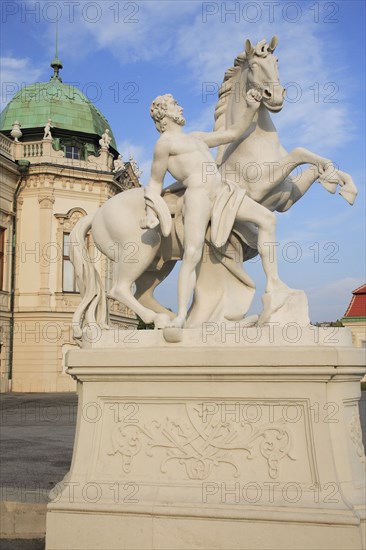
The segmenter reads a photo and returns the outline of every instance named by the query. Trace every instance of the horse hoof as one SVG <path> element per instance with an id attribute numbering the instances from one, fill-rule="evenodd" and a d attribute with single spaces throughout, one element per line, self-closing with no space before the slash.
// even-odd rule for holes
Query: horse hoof
<path id="1" fill-rule="evenodd" d="M 319 177 L 318 179 L 319 183 L 324 187 L 322 188 L 326 189 L 329 193 L 334 194 L 335 194 L 338 184 L 338 182 L 330 181 L 326 181 L 328 180 L 321 178 L 323 177 Z"/>
<path id="2" fill-rule="evenodd" d="M 351 205 L 353 205 L 357 195 L 357 192 L 353 191 L 354 190 L 349 190 L 344 187 L 340 190 L 339 194 Z"/>

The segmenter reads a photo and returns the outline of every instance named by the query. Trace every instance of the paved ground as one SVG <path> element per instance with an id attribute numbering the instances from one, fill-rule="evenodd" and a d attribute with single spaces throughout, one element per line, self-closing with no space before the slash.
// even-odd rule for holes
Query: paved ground
<path id="1" fill-rule="evenodd" d="M 1 463 L 0 478 L 1 500 L 18 500 L 20 491 L 23 500 L 29 501 L 33 490 L 45 493 L 61 479 L 69 469 L 72 453 L 74 439 L 77 408 L 77 397 L 75 393 L 51 394 L 14 394 L 4 394 L 1 399 L 1 426 L 0 430 L 1 448 Z M 12 488 L 18 489 L 12 492 Z"/>
<path id="2" fill-rule="evenodd" d="M 1 439 L 0 500 L 28 503 L 43 503 L 47 501 L 47 493 L 68 471 L 72 455 L 77 409 L 77 397 L 75 393 L 63 394 L 13 394 L 2 394 L 0 412 L 1 418 L 0 441 Z M 4 540 L 0 541 L 0 550 L 44 550 L 44 540 Z M 360 414 L 364 443 L 366 447 L 366 391 L 363 391 L 360 406 Z"/>

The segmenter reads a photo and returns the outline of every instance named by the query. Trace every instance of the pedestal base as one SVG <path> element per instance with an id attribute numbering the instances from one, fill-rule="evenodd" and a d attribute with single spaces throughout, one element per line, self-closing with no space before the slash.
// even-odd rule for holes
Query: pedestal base
<path id="1" fill-rule="evenodd" d="M 138 342 L 125 343 L 114 349 L 95 349 L 69 352 L 67 371 L 79 381 L 78 421 L 72 466 L 68 475 L 52 492 L 53 501 L 48 505 L 46 550 L 197 549 L 361 549 L 365 547 L 365 462 L 358 411 L 360 380 L 365 372 L 363 351 L 344 346 L 264 346 L 245 343 L 218 345 L 208 342 L 189 347 L 185 344 L 152 343 L 152 339 L 161 339 L 161 331 L 135 333 Z"/>

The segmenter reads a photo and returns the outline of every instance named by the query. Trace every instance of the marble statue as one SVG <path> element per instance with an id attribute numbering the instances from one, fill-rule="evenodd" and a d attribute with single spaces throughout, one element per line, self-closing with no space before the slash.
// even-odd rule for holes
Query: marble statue
<path id="1" fill-rule="evenodd" d="M 53 128 L 52 122 L 51 118 L 49 118 L 44 128 L 44 134 L 43 139 L 52 139 L 51 128 Z"/>
<path id="2" fill-rule="evenodd" d="M 125 169 L 125 164 L 122 159 L 122 155 L 118 155 L 118 158 L 114 160 L 114 170 L 113 170 L 115 173 Z"/>
<path id="3" fill-rule="evenodd" d="M 338 188 L 349 204 L 353 204 L 357 190 L 350 175 L 335 168 L 331 161 L 303 148 L 296 148 L 288 154 L 282 146 L 269 113 L 282 111 L 285 91 L 279 80 L 277 61 L 274 53 L 278 40 L 274 36 L 269 43 L 262 39 L 255 47 L 247 39 L 244 51 L 238 55 L 233 66 L 226 72 L 215 111 L 215 127 L 213 132 L 184 133 L 182 109 L 170 94 L 156 98 L 151 107 L 151 114 L 160 136 L 155 147 L 151 178 L 146 189 L 132 189 L 111 198 L 94 214 L 82 217 L 70 235 L 71 252 L 82 300 L 74 315 L 73 323 L 75 339 L 81 339 L 84 326 L 93 322 L 103 329 L 109 327 L 105 288 L 88 255 L 84 239 L 90 229 L 96 246 L 115 266 L 115 279 L 108 295 L 129 307 L 147 323 L 154 323 L 156 328 L 171 327 L 196 327 L 207 321 L 220 322 L 229 321 L 264 324 L 269 322 L 309 324 L 307 300 L 303 291 L 290 289 L 279 280 L 276 261 L 270 261 L 265 243 L 275 242 L 275 212 L 285 212 L 307 192 L 316 180 L 329 192 L 334 194 Z M 267 281 L 261 316 L 251 319 L 245 318 L 255 291 L 255 285 L 244 269 L 243 262 L 260 254 Z M 153 297 L 154 290 L 169 274 L 179 259 L 183 259 L 178 282 L 179 311 L 176 316 Z M 176 183 L 163 190 L 163 177 L 168 170 L 177 179 Z M 310 164 L 294 182 L 290 173 L 301 164 Z M 208 148 L 219 146 L 216 162 L 212 157 Z M 106 131 L 99 143 L 104 147 L 110 138 Z M 129 249 L 130 243 L 137 243 L 134 252 Z M 186 310 L 193 291 L 192 306 Z"/>
<path id="4" fill-rule="evenodd" d="M 230 181 L 224 181 L 217 169 L 203 176 L 205 166 L 215 166 L 215 162 L 208 148 L 231 143 L 240 138 L 250 126 L 262 99 L 261 93 L 255 89 L 250 89 L 246 94 L 247 108 L 240 118 L 230 128 L 209 132 L 183 133 L 182 128 L 185 123 L 182 109 L 172 95 L 168 94 L 156 98 L 152 103 L 150 111 L 157 128 L 161 135 L 155 147 L 151 176 L 146 192 L 161 194 L 165 175 L 167 171 L 187 188 L 184 194 L 184 252 L 178 280 L 178 315 L 170 325 L 181 328 L 185 323 L 188 311 L 188 305 L 196 283 L 196 270 L 202 256 L 207 228 L 211 220 L 211 241 L 218 247 L 222 246 L 228 238 L 234 222 L 253 222 L 258 228 L 258 251 L 261 256 L 267 280 L 266 292 L 276 292 L 288 289 L 278 278 L 276 253 L 270 258 L 270 249 L 265 243 L 275 242 L 275 231 L 276 219 L 274 214 L 250 198 L 246 192 Z M 153 229 L 160 223 L 152 207 L 147 205 L 147 215 L 140 223 L 141 227 Z"/>
<path id="5" fill-rule="evenodd" d="M 276 213 L 290 209 L 317 180 L 331 194 L 339 187 L 341 195 L 352 205 L 358 192 L 350 176 L 334 167 L 331 161 L 300 147 L 287 154 L 281 144 L 268 112 L 282 110 L 284 97 L 274 53 L 278 38 L 274 37 L 268 43 L 263 39 L 254 48 L 249 41 L 225 76 L 216 109 L 214 131 L 185 133 L 183 110 L 171 94 L 160 95 L 152 102 L 150 114 L 160 135 L 155 146 L 150 180 L 146 188 L 138 187 L 119 193 L 104 203 L 95 213 L 81 218 L 70 233 L 70 254 L 82 298 L 73 318 L 74 339 L 83 349 L 68 349 L 65 359 L 66 372 L 78 382 L 78 413 L 72 467 L 51 492 L 47 510 L 46 550 L 177 549 L 292 549 L 296 550 L 365 549 L 365 458 L 359 414 L 360 379 L 365 375 L 364 350 L 353 347 L 351 331 L 345 327 L 310 327 L 306 295 L 302 290 L 290 289 L 279 278 L 275 250 Z M 109 296 L 132 309 L 143 321 L 163 330 L 139 330 L 109 326 L 106 289 L 87 249 L 89 230 L 95 244 L 112 265 L 114 277 Z M 267 280 L 261 315 L 246 317 L 256 286 L 244 269 L 245 261 L 259 254 Z M 168 276 L 177 261 L 182 260 L 178 283 L 178 314 L 165 309 L 152 295 L 156 286 Z M 293 181 L 291 171 L 302 163 L 312 165 Z M 102 136 L 100 156 L 108 156 L 108 131 Z M 164 190 L 163 180 L 167 171 L 178 180 Z M 216 160 L 212 158 L 209 148 L 219 146 Z"/>
<path id="6" fill-rule="evenodd" d="M 136 176 L 139 179 L 143 172 L 139 167 L 138 164 L 132 155 L 131 156 L 130 154 L 129 161 Z"/>
<path id="7" fill-rule="evenodd" d="M 109 134 L 109 129 L 106 129 L 104 133 L 102 135 L 101 139 L 99 140 L 99 144 L 101 148 L 109 149 L 109 148 L 111 141 L 111 137 Z"/>

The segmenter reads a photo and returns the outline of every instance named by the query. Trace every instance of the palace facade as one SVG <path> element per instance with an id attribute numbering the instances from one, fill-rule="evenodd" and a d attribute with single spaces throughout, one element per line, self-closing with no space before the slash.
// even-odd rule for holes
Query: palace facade
<path id="1" fill-rule="evenodd" d="M 53 74 L 48 82 L 39 82 L 21 89 L 2 112 L 0 120 L 0 158 L 1 198 L 0 221 L 0 313 L 2 327 L 0 337 L 0 391 L 39 392 L 73 391 L 75 387 L 73 380 L 65 372 L 65 352 L 74 346 L 71 331 L 71 319 L 80 299 L 69 254 L 69 234 L 80 217 L 94 212 L 109 198 L 129 188 L 140 186 L 135 162 L 123 163 L 119 157 L 112 130 L 105 117 L 77 88 L 63 83 L 60 74 L 62 64 L 57 55 L 51 64 Z M 126 329 L 137 325 L 135 314 L 110 298 L 111 323 Z M 111 266 L 95 249 L 90 236 L 89 251 L 108 291 L 112 280 Z"/>

